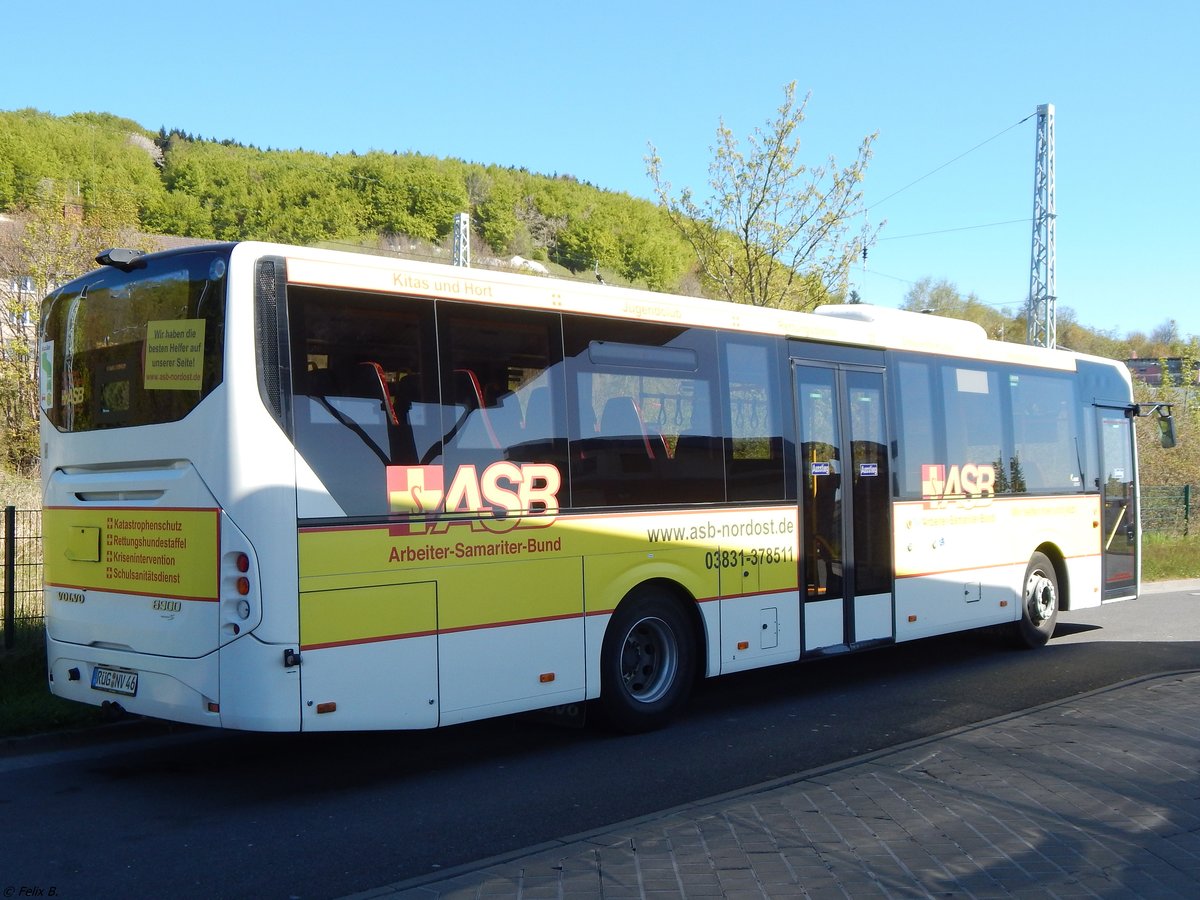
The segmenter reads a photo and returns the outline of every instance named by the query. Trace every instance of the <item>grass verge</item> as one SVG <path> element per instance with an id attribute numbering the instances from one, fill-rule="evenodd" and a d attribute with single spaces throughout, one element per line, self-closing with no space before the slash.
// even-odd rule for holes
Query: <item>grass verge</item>
<path id="1" fill-rule="evenodd" d="M 1188 536 L 1153 534 L 1144 534 L 1143 541 L 1142 577 L 1145 582 L 1193 578 L 1200 578 L 1200 536 L 1193 535 Z"/>
<path id="2" fill-rule="evenodd" d="M 0 738 L 21 736 L 97 724 L 104 720 L 100 708 L 64 700 L 51 694 L 48 688 L 43 630 L 39 628 L 20 627 L 15 634 L 14 649 L 0 652 Z"/>

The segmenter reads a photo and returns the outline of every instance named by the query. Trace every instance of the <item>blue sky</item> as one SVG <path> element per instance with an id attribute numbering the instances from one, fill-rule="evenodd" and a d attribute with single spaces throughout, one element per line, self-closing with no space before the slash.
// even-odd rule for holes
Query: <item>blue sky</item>
<path id="1" fill-rule="evenodd" d="M 702 187 L 719 118 L 741 136 L 772 118 L 788 81 L 812 95 L 802 132 L 804 161 L 849 163 L 864 135 L 879 132 L 865 184 L 870 220 L 887 224 L 853 281 L 865 301 L 896 307 L 914 282 L 931 275 L 998 307 L 1022 307 L 1029 285 L 1035 119 L 1016 125 L 1044 102 L 1056 106 L 1057 296 L 1085 325 L 1122 334 L 1176 321 L 1182 334 L 1200 334 L 1195 211 L 1200 204 L 1198 165 L 1200 3 L 1193 0 L 932 2 L 774 0 L 574 3 L 532 1 L 521 4 L 360 2 L 125 3 L 109 7 L 70 2 L 10 4 L 4 15 L 5 46 L 0 109 L 34 108 L 59 115 L 80 111 L 112 112 L 155 130 L 161 126 L 273 148 L 302 148 L 323 152 L 410 151 L 574 176 L 604 188 L 649 197 L 644 158 L 652 141 L 674 186 Z"/>

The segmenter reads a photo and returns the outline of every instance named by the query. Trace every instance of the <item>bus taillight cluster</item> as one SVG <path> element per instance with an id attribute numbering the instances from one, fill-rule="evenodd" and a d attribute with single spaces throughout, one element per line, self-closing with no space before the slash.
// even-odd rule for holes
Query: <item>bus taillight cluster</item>
<path id="1" fill-rule="evenodd" d="M 240 635 L 244 624 L 250 618 L 252 610 L 251 603 L 254 592 L 250 577 L 251 561 L 247 552 L 235 551 L 224 555 L 226 569 L 222 581 L 225 586 L 223 593 L 231 602 L 232 610 L 222 618 L 226 619 L 225 628 L 230 636 Z"/>

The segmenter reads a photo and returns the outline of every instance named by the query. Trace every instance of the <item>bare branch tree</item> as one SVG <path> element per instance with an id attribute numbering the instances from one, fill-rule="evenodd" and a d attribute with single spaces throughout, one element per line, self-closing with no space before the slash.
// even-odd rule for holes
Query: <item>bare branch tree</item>
<path id="1" fill-rule="evenodd" d="M 732 131 L 720 121 L 709 171 L 708 195 L 701 201 L 689 187 L 674 195 L 671 184 L 663 178 L 663 162 L 652 144 L 645 162 L 657 197 L 673 224 L 692 248 L 706 283 L 724 299 L 758 306 L 809 309 L 847 293 L 849 267 L 875 239 L 879 227 L 866 224 L 860 188 L 877 134 L 862 139 L 854 163 L 842 169 L 831 156 L 826 165 L 811 169 L 800 162 L 798 128 L 804 119 L 808 96 L 797 105 L 794 82 L 784 87 L 785 97 L 774 118 L 748 136 L 744 153 Z"/>

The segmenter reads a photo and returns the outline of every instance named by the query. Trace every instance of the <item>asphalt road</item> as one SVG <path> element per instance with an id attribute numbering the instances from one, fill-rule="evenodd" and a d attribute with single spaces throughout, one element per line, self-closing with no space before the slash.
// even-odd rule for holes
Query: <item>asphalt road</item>
<path id="1" fill-rule="evenodd" d="M 704 684 L 684 718 L 663 732 L 629 737 L 510 718 L 432 732 L 334 735 L 266 735 L 135 728 L 118 733 L 139 736 L 63 747 L 10 743 L 0 756 L 0 894 L 18 897 L 26 887 L 64 898 L 139 897 L 321 897 L 343 895 L 581 832 L 1148 674 L 1200 668 L 1200 582 L 1173 585 L 1135 601 L 1061 616 L 1054 640 L 1043 651 L 1013 651 L 987 633 L 933 639 L 856 656 L 727 677 Z"/>

